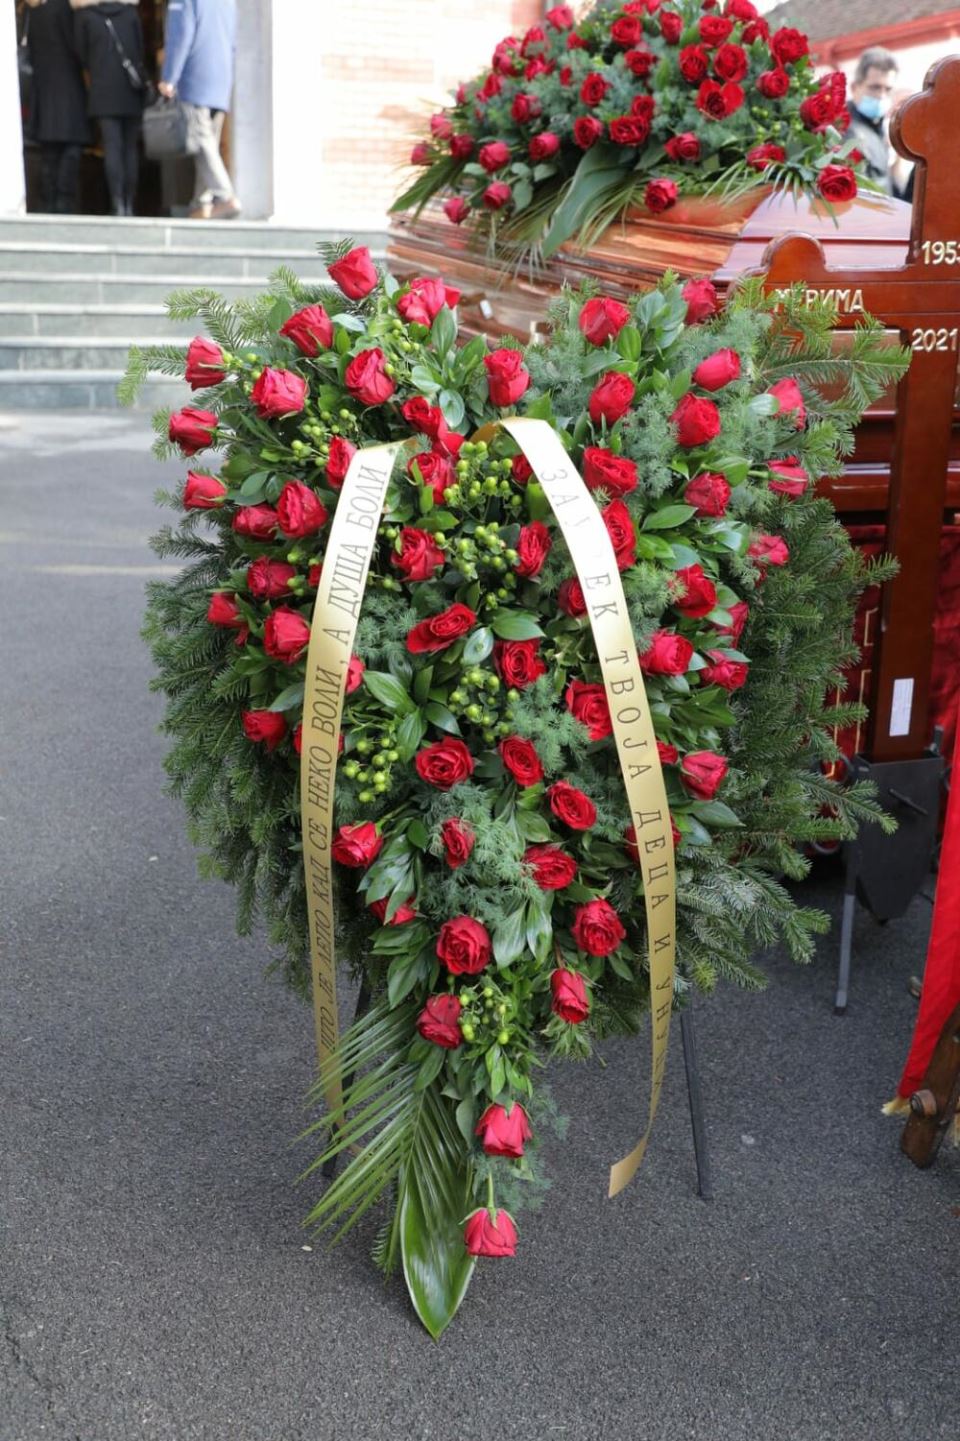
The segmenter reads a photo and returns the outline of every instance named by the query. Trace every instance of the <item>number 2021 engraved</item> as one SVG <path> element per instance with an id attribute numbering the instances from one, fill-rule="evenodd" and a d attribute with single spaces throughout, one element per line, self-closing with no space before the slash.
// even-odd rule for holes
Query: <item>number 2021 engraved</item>
<path id="1" fill-rule="evenodd" d="M 936 328 L 927 328 L 917 327 L 912 330 L 911 337 L 911 347 L 914 352 L 957 351 L 960 334 L 960 330 L 956 327 L 948 329 L 944 327 Z"/>
<path id="2" fill-rule="evenodd" d="M 955 240 L 943 241 L 928 241 L 922 242 L 921 251 L 923 263 L 927 265 L 955 265 L 960 264 L 960 242 Z"/>

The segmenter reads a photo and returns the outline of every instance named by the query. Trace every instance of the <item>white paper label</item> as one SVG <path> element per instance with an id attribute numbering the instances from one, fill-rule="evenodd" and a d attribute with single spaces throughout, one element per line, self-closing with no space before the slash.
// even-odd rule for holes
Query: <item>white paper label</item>
<path id="1" fill-rule="evenodd" d="M 914 683 L 913 678 L 903 678 L 894 680 L 890 727 L 889 731 L 890 737 L 908 735 L 910 728 L 910 721 L 912 706 Z"/>

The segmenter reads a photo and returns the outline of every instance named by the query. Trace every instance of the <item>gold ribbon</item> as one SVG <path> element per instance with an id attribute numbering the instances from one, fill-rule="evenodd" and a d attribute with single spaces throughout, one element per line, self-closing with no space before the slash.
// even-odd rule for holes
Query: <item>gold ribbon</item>
<path id="1" fill-rule="evenodd" d="M 543 420 L 514 418 L 484 426 L 473 439 L 488 440 L 501 424 L 515 440 L 530 463 L 567 544 L 583 592 L 608 701 L 617 751 L 640 856 L 648 937 L 652 1034 L 651 1086 L 646 1130 L 633 1150 L 610 1169 L 608 1194 L 613 1197 L 629 1183 L 643 1159 L 659 1100 L 665 1068 L 673 992 L 675 948 L 675 871 L 671 823 L 653 724 L 613 546 L 595 502 L 552 428 Z M 301 803 L 317 1041 L 321 1071 L 338 1044 L 331 856 L 335 770 L 346 675 L 379 521 L 400 443 L 368 448 L 355 455 L 345 478 L 326 549 L 308 648 L 301 753 Z M 333 1110 L 341 1101 L 341 1086 L 334 1068 L 327 1068 L 326 1101 Z"/>

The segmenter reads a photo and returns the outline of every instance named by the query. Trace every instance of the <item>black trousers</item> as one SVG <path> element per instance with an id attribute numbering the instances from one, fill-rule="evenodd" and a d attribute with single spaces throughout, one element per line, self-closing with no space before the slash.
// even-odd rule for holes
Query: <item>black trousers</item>
<path id="1" fill-rule="evenodd" d="M 49 213 L 76 213 L 78 206 L 79 172 L 82 150 L 82 145 L 59 142 L 42 142 L 41 147 L 41 197 L 42 209 Z"/>
<path id="2" fill-rule="evenodd" d="M 113 213 L 119 215 L 132 215 L 136 192 L 139 164 L 139 139 L 141 120 L 139 116 L 108 117 L 100 117 L 100 122 L 104 153 L 104 167 Z"/>

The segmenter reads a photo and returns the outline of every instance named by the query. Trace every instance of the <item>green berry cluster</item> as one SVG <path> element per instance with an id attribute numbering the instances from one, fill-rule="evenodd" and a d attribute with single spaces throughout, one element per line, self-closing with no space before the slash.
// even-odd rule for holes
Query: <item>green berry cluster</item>
<path id="1" fill-rule="evenodd" d="M 359 760 L 351 756 L 343 765 L 343 774 L 363 787 L 358 794 L 358 800 L 363 804 L 368 804 L 389 790 L 392 782 L 392 767 L 401 759 L 396 744 L 396 720 L 388 719 L 378 726 L 374 734 L 372 726 L 365 728 L 368 732 L 357 739 L 354 748 Z"/>

